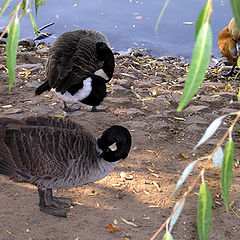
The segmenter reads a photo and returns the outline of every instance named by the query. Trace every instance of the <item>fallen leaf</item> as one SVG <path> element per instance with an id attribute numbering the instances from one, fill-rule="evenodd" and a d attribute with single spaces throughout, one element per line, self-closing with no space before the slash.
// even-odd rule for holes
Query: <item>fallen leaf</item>
<path id="1" fill-rule="evenodd" d="M 60 115 L 54 115 L 54 117 L 63 118 L 66 116 Z"/>
<path id="2" fill-rule="evenodd" d="M 125 223 L 132 226 L 137 227 L 139 227 L 137 225 L 131 222 L 126 220 L 120 216 L 120 217 L 124 223 Z"/>
<path id="3" fill-rule="evenodd" d="M 72 203 L 74 204 L 83 206 L 81 205 L 85 205 L 84 204 L 77 201 L 75 202 Z"/>
<path id="4" fill-rule="evenodd" d="M 9 105 L 5 105 L 1 106 L 2 108 L 7 109 L 13 107 L 11 104 Z"/>
<path id="5" fill-rule="evenodd" d="M 144 193 L 150 196 L 151 195 L 148 191 L 144 190 Z"/>
<path id="6" fill-rule="evenodd" d="M 189 159 L 189 154 L 185 153 L 181 153 L 181 154 L 184 158 L 185 159 Z"/>
<path id="7" fill-rule="evenodd" d="M 109 224 L 108 227 L 108 232 L 110 232 L 121 231 L 122 229 L 122 228 L 112 224 Z"/>

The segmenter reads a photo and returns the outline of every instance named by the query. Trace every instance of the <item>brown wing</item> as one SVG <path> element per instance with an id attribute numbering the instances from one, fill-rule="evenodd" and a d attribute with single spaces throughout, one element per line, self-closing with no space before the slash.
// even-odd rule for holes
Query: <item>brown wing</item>
<path id="1" fill-rule="evenodd" d="M 52 118 L 33 118 L 35 117 L 22 120 L 5 119 L 0 119 L 0 173 L 7 175 L 18 181 L 24 181 L 33 183 L 40 178 L 46 178 L 59 177 L 63 176 L 70 160 L 78 158 L 84 150 L 84 143 L 87 141 L 90 145 L 94 145 L 94 140 L 91 136 L 84 133 L 81 127 L 77 128 L 69 121 L 65 122 L 64 120 L 58 121 Z M 48 126 L 51 122 L 52 126 Z"/>
<path id="2" fill-rule="evenodd" d="M 49 51 L 49 55 L 48 60 L 46 66 L 46 72 L 48 81 L 51 88 L 56 88 L 57 91 L 62 92 L 66 91 L 70 86 L 82 82 L 86 78 L 93 74 L 97 70 L 102 67 L 102 62 L 97 59 L 96 52 L 96 40 L 87 33 L 89 32 L 82 30 L 77 31 L 68 32 L 61 35 L 52 46 Z"/>

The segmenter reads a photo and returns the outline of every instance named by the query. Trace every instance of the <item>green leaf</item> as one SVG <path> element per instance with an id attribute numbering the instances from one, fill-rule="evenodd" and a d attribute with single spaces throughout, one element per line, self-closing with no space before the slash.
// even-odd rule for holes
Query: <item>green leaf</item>
<path id="1" fill-rule="evenodd" d="M 201 28 L 198 34 L 196 42 L 194 47 L 192 59 L 189 71 L 185 82 L 183 95 L 181 99 L 180 103 L 178 107 L 178 111 L 182 110 L 195 94 L 203 81 L 204 77 L 205 77 L 206 71 L 210 57 L 211 53 L 212 41 L 212 32 L 210 26 L 208 22 L 206 22 Z"/>
<path id="2" fill-rule="evenodd" d="M 171 198 L 179 188 L 184 182 L 189 175 L 192 171 L 198 161 L 199 160 L 195 160 L 195 161 L 189 164 L 184 170 L 179 180 L 178 181 L 176 186 L 173 192 L 170 197 Z"/>
<path id="3" fill-rule="evenodd" d="M 201 10 L 198 16 L 195 26 L 195 40 L 196 40 L 198 33 L 201 28 L 206 21 L 207 20 L 208 12 L 210 11 L 211 7 L 211 5 L 209 1 L 208 1 Z"/>
<path id="4" fill-rule="evenodd" d="M 194 148 L 195 151 L 200 145 L 201 145 L 205 142 L 214 134 L 221 124 L 224 117 L 226 117 L 226 115 L 222 116 L 221 116 L 214 120 L 209 126 L 206 130 L 204 134 L 200 140 L 199 141 Z"/>
<path id="5" fill-rule="evenodd" d="M 240 1 L 238 0 L 230 0 L 232 10 L 235 20 L 237 26 L 239 31 L 240 31 Z"/>
<path id="6" fill-rule="evenodd" d="M 212 203 L 211 194 L 209 189 L 206 183 L 202 183 L 200 187 L 198 203 L 198 211 L 197 222 L 198 232 L 200 240 L 208 240 L 208 236 L 211 222 L 212 210 Z"/>
<path id="7" fill-rule="evenodd" d="M 170 232 L 166 232 L 163 237 L 163 240 L 174 240 Z"/>
<path id="8" fill-rule="evenodd" d="M 35 9 L 36 15 L 37 17 L 38 8 L 40 5 L 44 5 L 45 4 L 45 0 L 35 0 Z"/>
<path id="9" fill-rule="evenodd" d="M 240 69 L 240 58 L 238 56 L 237 65 Z"/>
<path id="10" fill-rule="evenodd" d="M 7 61 L 6 61 L 9 74 L 9 91 L 11 91 L 11 89 L 12 85 L 15 80 L 15 76 L 16 60 L 16 56 L 18 47 L 18 43 L 20 30 L 20 26 L 18 17 L 16 16 L 10 27 L 7 40 L 6 53 L 7 51 Z"/>
<path id="11" fill-rule="evenodd" d="M 226 145 L 224 153 L 224 157 L 221 174 L 221 184 L 224 202 L 226 210 L 227 212 L 228 210 L 228 202 L 229 192 L 231 184 L 232 176 L 232 172 L 234 156 L 234 145 L 232 139 L 230 138 Z"/>
<path id="12" fill-rule="evenodd" d="M 36 22 L 32 14 L 30 12 L 30 18 L 33 29 L 36 35 L 38 36 L 38 31 L 37 27 Z"/>
<path id="13" fill-rule="evenodd" d="M 159 24 L 164 12 L 165 12 L 165 10 L 170 1 L 171 0 L 166 0 L 162 9 L 157 20 L 157 22 L 154 29 L 155 30 L 155 34 L 156 33 L 159 26 Z"/>
<path id="14" fill-rule="evenodd" d="M 1 7 L 0 10 L 0 18 L 1 16 L 9 5 L 11 1 L 12 0 L 5 0 L 5 1 Z"/>
<path id="15" fill-rule="evenodd" d="M 171 219 L 169 228 L 169 232 L 171 232 L 173 227 L 177 221 L 180 215 L 185 203 L 185 199 L 184 199 L 174 214 Z M 179 203 L 179 200 L 175 205 L 173 211 L 175 210 Z"/>

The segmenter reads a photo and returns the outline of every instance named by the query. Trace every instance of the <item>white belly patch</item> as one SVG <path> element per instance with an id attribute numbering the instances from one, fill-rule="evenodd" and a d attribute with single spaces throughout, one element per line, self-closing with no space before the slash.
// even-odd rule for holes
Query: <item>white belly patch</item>
<path id="1" fill-rule="evenodd" d="M 73 95 L 67 91 L 63 94 L 59 93 L 61 92 L 56 92 L 56 90 L 55 89 L 51 89 L 56 93 L 57 96 L 66 102 L 79 102 L 83 100 L 89 96 L 92 90 L 92 80 L 89 76 L 89 78 L 86 78 L 83 82 L 83 87 L 80 89 Z"/>

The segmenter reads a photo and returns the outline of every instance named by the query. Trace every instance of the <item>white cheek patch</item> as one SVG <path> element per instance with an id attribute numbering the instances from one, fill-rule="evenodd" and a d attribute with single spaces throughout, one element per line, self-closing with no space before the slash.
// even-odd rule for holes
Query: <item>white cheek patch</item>
<path id="1" fill-rule="evenodd" d="M 103 78 L 107 81 L 109 80 L 109 78 L 105 72 L 104 73 L 103 69 L 100 69 L 98 70 L 93 74 L 99 76 Z"/>
<path id="2" fill-rule="evenodd" d="M 112 151 L 116 151 L 117 149 L 117 147 L 116 142 L 114 143 L 113 144 L 109 146 L 109 149 Z"/>
<path id="3" fill-rule="evenodd" d="M 56 92 L 55 89 L 51 89 L 56 93 L 57 96 L 66 102 L 78 102 L 83 100 L 89 96 L 92 90 L 92 79 L 90 78 L 86 78 L 83 82 L 83 87 L 80 89 L 73 95 L 67 91 L 63 94 L 59 93 L 61 92 Z"/>

